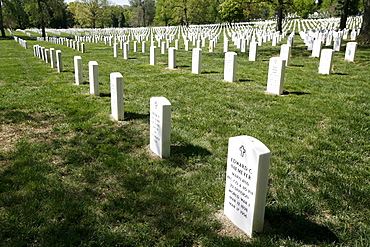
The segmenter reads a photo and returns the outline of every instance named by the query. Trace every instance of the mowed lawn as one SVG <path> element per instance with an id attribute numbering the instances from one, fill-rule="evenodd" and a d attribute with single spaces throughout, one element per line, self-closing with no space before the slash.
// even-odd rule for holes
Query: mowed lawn
<path id="1" fill-rule="evenodd" d="M 149 66 L 149 41 L 146 53 L 130 50 L 128 60 L 123 60 L 122 49 L 118 58 L 113 58 L 113 48 L 101 42 L 97 44 L 85 43 L 87 53 L 81 53 L 65 46 L 33 40 L 19 31 L 14 34 L 27 40 L 29 49 L 24 49 L 10 37 L 0 41 L 0 245 L 7 246 L 370 246 L 370 46 L 360 46 L 354 63 L 344 61 L 345 39 L 340 52 L 334 53 L 334 69 L 331 75 L 318 74 L 319 58 L 313 58 L 297 34 L 292 50 L 291 65 L 286 68 L 284 94 L 280 96 L 265 94 L 269 59 L 279 55 L 280 45 L 273 47 L 269 41 L 259 48 L 258 62 L 248 62 L 248 53 L 240 53 L 230 43 L 230 51 L 237 51 L 237 81 L 232 83 L 223 81 L 223 47 L 221 38 L 213 54 L 204 49 L 202 75 L 191 74 L 191 52 L 185 52 L 182 39 L 177 54 L 177 70 L 167 70 L 167 55 L 158 54 L 158 65 Z M 264 230 L 250 239 L 225 230 L 225 222 L 217 216 L 223 208 L 228 138 L 240 135 L 251 135 L 263 142 L 271 151 L 271 159 Z M 171 158 L 159 159 L 149 151 L 149 99 L 157 96 L 165 96 L 172 103 Z M 109 77 L 111 72 L 120 72 L 123 76 L 125 121 L 111 120 Z M 36 44 L 62 51 L 64 72 L 59 73 L 39 58 L 34 57 L 32 47 Z M 88 61 L 97 61 L 99 65 L 100 96 L 89 95 Z M 84 81 L 83 85 L 74 85 L 73 56 L 82 56 Z"/>

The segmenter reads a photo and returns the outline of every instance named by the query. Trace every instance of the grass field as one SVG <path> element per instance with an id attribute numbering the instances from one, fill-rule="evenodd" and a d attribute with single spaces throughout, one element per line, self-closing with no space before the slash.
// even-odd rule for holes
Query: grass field
<path id="1" fill-rule="evenodd" d="M 370 246 L 370 146 L 369 142 L 370 114 L 370 47 L 360 46 L 354 64 L 344 61 L 345 41 L 340 52 L 335 52 L 333 75 L 318 75 L 319 58 L 312 58 L 300 38 L 296 35 L 290 66 L 286 68 L 284 96 L 265 95 L 269 57 L 278 56 L 280 48 L 271 46 L 271 42 L 259 47 L 258 61 L 249 63 L 247 54 L 238 53 L 237 82 L 223 82 L 223 60 L 222 43 L 218 44 L 214 53 L 203 52 L 202 75 L 191 74 L 191 52 L 184 51 L 182 41 L 177 52 L 177 70 L 167 70 L 167 55 L 157 54 L 158 66 L 149 66 L 149 53 L 129 52 L 130 59 L 113 58 L 113 48 L 101 43 L 86 43 L 86 53 L 81 53 L 65 46 L 28 39 L 29 48 L 25 49 L 11 38 L 0 39 L 0 148 L 0 245 L 5 246 Z M 249 239 L 219 234 L 224 224 L 215 216 L 223 207 L 228 137 L 246 135 L 260 139 L 271 151 L 271 159 L 264 231 Z M 172 105 L 171 158 L 162 160 L 149 153 L 149 98 L 155 96 L 165 96 Z M 118 122 L 110 119 L 109 74 L 118 71 L 123 74 L 125 120 Z M 33 56 L 33 44 L 62 50 L 64 71 L 60 74 L 43 61 Z M 88 73 L 88 61 L 98 61 L 101 97 L 89 96 Z M 82 56 L 84 85 L 74 85 L 73 58 L 76 54 Z M 27 39 L 22 32 L 13 32 L 19 37 Z"/>

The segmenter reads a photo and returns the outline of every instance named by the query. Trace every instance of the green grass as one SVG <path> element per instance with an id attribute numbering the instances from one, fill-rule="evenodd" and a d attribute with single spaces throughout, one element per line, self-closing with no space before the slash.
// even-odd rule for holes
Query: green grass
<path id="1" fill-rule="evenodd" d="M 149 66 L 149 41 L 146 53 L 129 51 L 130 59 L 113 58 L 113 48 L 100 44 L 85 43 L 87 53 L 82 54 L 65 46 L 31 40 L 22 33 L 14 31 L 15 35 L 28 39 L 29 49 L 25 50 L 12 39 L 1 39 L 0 74 L 1 113 L 0 190 L 0 244 L 6 246 L 287 246 L 370 246 L 370 203 L 369 128 L 370 104 L 369 67 L 370 48 L 363 46 L 359 47 L 355 63 L 344 62 L 344 50 L 335 53 L 333 75 L 318 75 L 319 58 L 312 58 L 297 35 L 292 52 L 291 66 L 286 69 L 284 96 L 265 95 L 269 57 L 279 55 L 279 46 L 273 48 L 270 42 L 260 47 L 258 61 L 249 63 L 247 55 L 238 53 L 237 83 L 223 82 L 223 60 L 222 43 L 218 44 L 214 53 L 203 52 L 203 75 L 191 75 L 191 52 L 184 52 L 182 41 L 177 52 L 178 70 L 167 70 L 167 55 L 158 54 L 158 66 Z M 272 151 L 264 231 L 249 241 L 218 234 L 222 224 L 215 217 L 216 212 L 223 208 L 228 137 L 250 135 L 262 141 Z M 149 154 L 149 98 L 155 96 L 166 96 L 172 104 L 171 158 L 162 160 Z M 113 72 L 121 72 L 124 78 L 125 121 L 117 122 L 110 119 L 109 75 Z M 64 72 L 60 73 L 33 55 L 33 44 L 62 50 Z M 88 61 L 98 61 L 101 97 L 89 96 Z M 77 55 L 82 56 L 84 85 L 74 85 L 73 59 Z"/>

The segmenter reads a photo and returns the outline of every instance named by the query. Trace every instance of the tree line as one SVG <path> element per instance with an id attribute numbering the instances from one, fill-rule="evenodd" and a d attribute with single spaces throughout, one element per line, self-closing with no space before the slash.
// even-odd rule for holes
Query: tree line
<path id="1" fill-rule="evenodd" d="M 364 21 L 370 16 L 369 10 L 370 0 L 131 0 L 127 6 L 114 5 L 108 0 L 77 0 L 68 4 L 61 0 L 0 0 L 0 27 L 3 37 L 4 28 L 21 29 L 35 27 L 42 29 L 44 34 L 45 27 L 52 28 L 63 28 L 76 27 L 87 28 L 124 27 L 142 27 L 155 26 L 194 25 L 227 22 L 246 22 L 254 20 L 276 19 L 278 32 L 282 30 L 282 23 L 285 17 L 307 18 L 315 13 L 317 17 L 321 16 L 330 17 L 341 17 L 341 29 L 345 28 L 347 16 L 360 14 L 365 12 Z"/>

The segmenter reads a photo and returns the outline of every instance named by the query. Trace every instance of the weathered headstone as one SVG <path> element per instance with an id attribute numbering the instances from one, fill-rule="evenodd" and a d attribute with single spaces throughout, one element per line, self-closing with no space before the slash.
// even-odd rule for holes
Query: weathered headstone
<path id="1" fill-rule="evenodd" d="M 82 60 L 81 56 L 74 56 L 74 62 L 75 78 L 75 84 L 77 85 L 81 85 L 79 84 L 83 83 L 82 70 Z"/>
<path id="2" fill-rule="evenodd" d="M 261 232 L 263 228 L 269 169 L 270 163 L 270 151 L 262 142 L 255 138 L 248 136 L 229 137 L 225 192 L 224 211 L 225 215 L 237 226 L 245 232 L 249 237 L 253 237 L 253 232 Z"/>
<path id="3" fill-rule="evenodd" d="M 150 149 L 157 155 L 162 158 L 170 157 L 170 147 L 171 113 L 171 103 L 164 97 L 151 97 L 150 100 Z"/>
<path id="4" fill-rule="evenodd" d="M 194 48 L 192 52 L 192 73 L 195 74 L 201 74 L 201 70 L 202 54 L 202 49 L 198 48 Z"/>
<path id="5" fill-rule="evenodd" d="M 98 63 L 95 61 L 89 61 L 88 65 L 89 67 L 89 78 L 90 90 L 90 94 L 97 96 L 101 95 L 100 94 L 99 88 Z"/>
<path id="6" fill-rule="evenodd" d="M 336 37 L 335 37 L 334 41 L 333 50 L 336 51 L 340 51 L 341 43 L 341 38 L 342 37 L 338 36 Z"/>
<path id="7" fill-rule="evenodd" d="M 331 74 L 332 69 L 333 65 L 333 50 L 331 49 L 323 49 L 321 53 L 321 54 L 318 73 L 321 74 Z"/>
<path id="8" fill-rule="evenodd" d="M 273 57 L 271 58 L 270 58 L 268 74 L 267 88 L 267 92 L 272 94 L 281 95 L 283 92 L 284 81 L 285 71 L 285 65 L 286 61 L 279 57 Z"/>
<path id="9" fill-rule="evenodd" d="M 56 58 L 55 49 L 53 48 L 51 48 L 49 49 L 50 53 L 50 58 L 51 68 L 56 68 Z"/>
<path id="10" fill-rule="evenodd" d="M 320 39 L 315 39 L 317 40 L 314 40 L 312 52 L 312 55 L 310 56 L 315 57 L 320 57 L 322 47 L 322 43 Z"/>
<path id="11" fill-rule="evenodd" d="M 118 43 L 114 43 L 113 48 L 114 57 L 118 57 Z"/>
<path id="12" fill-rule="evenodd" d="M 123 78 L 120 72 L 115 72 L 110 74 L 110 79 L 111 99 L 111 103 L 112 117 L 116 120 L 122 120 L 124 119 L 124 115 L 123 94 Z"/>
<path id="13" fill-rule="evenodd" d="M 142 53 L 145 53 L 146 51 L 146 41 L 143 41 L 142 44 Z"/>
<path id="14" fill-rule="evenodd" d="M 127 60 L 128 58 L 129 43 L 125 42 L 127 43 L 124 43 L 123 50 L 123 59 Z"/>
<path id="15" fill-rule="evenodd" d="M 237 53 L 233 52 L 227 52 L 226 54 L 225 52 L 224 70 L 224 80 L 229 82 L 233 82 L 236 81 L 236 67 Z"/>

